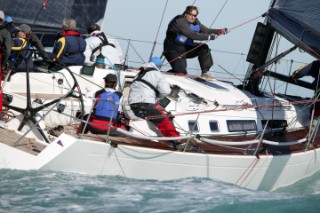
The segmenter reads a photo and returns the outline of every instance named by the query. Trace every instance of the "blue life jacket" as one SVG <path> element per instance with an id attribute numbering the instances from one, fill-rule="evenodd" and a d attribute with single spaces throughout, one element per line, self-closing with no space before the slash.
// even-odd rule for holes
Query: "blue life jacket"
<path id="1" fill-rule="evenodd" d="M 178 34 L 175 40 L 177 42 L 184 45 L 191 46 L 193 44 L 193 40 L 181 34 Z M 196 32 L 200 32 L 200 25 L 189 24 L 189 28 L 193 31 Z"/>
<path id="2" fill-rule="evenodd" d="M 103 92 L 100 96 L 100 97 L 95 108 L 94 115 L 100 117 L 108 119 L 113 118 L 111 119 L 116 119 L 118 115 L 119 104 L 120 98 L 115 92 Z"/>

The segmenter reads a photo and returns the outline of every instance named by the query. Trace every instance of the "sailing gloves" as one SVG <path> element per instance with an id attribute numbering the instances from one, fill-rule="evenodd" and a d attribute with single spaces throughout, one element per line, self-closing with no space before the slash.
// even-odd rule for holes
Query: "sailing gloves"
<path id="1" fill-rule="evenodd" d="M 214 34 L 210 34 L 209 36 L 209 40 L 215 40 L 218 36 Z"/>
<path id="2" fill-rule="evenodd" d="M 209 40 L 214 40 L 220 35 L 224 35 L 228 33 L 229 32 L 228 28 L 223 28 L 219 30 L 218 35 L 212 34 L 209 35 Z"/>
<path id="3" fill-rule="evenodd" d="M 220 34 L 224 35 L 228 33 L 229 32 L 228 28 L 223 28 L 219 30 L 219 35 L 222 35 Z"/>

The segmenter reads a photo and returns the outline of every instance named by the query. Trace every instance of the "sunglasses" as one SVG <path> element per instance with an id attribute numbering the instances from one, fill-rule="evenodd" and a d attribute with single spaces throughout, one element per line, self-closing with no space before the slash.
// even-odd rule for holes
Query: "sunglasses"
<path id="1" fill-rule="evenodd" d="M 190 16 L 196 18 L 197 17 L 197 13 L 196 15 L 189 13 L 187 14 Z"/>

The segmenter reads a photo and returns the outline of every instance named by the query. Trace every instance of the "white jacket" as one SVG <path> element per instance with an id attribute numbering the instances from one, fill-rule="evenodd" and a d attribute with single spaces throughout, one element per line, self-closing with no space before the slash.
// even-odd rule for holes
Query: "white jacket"
<path id="1" fill-rule="evenodd" d="M 120 44 L 115 38 L 107 37 L 109 43 L 114 45 L 116 47 L 115 48 L 109 45 L 103 46 L 102 49 L 102 55 L 106 57 L 105 59 L 105 63 L 112 66 L 115 64 L 121 64 L 124 62 L 122 50 Z M 95 31 L 90 34 L 88 38 L 85 39 L 87 44 L 86 47 L 84 54 L 85 56 L 85 63 L 91 64 L 95 62 L 96 58 L 96 56 L 100 54 L 100 50 L 98 50 L 94 53 L 93 60 L 94 61 L 90 61 L 90 58 L 93 50 L 101 44 L 103 42 L 99 39 L 100 38 L 93 35 L 99 34 L 102 32 L 100 31 Z"/>
<path id="2" fill-rule="evenodd" d="M 154 90 L 146 84 L 140 81 L 134 81 L 131 86 L 130 89 L 128 100 L 129 104 L 140 103 L 151 103 L 153 104 L 157 102 L 157 100 L 156 95 Z M 156 70 L 149 71 L 144 75 L 142 79 L 152 84 L 159 92 L 159 99 L 163 98 L 169 95 L 171 91 L 169 84 L 161 73 L 159 69 L 151 62 L 144 65 L 144 67 L 152 67 L 156 69 Z"/>

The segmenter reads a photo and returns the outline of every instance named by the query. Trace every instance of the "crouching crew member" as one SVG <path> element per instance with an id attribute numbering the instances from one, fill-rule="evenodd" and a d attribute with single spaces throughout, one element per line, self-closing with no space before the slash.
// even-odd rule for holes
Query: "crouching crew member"
<path id="1" fill-rule="evenodd" d="M 81 123 L 78 129 L 78 133 L 82 133 L 82 132 L 86 133 L 89 131 L 94 134 L 105 134 L 116 135 L 121 135 L 117 132 L 115 127 L 118 127 L 124 129 L 124 126 L 121 125 L 119 117 L 119 108 L 120 100 L 122 96 L 122 92 L 114 91 L 117 84 L 117 76 L 113 74 L 109 74 L 104 77 L 105 83 L 105 88 L 96 92 L 95 95 L 95 103 L 94 110 L 89 119 L 89 123 L 87 125 L 85 130 L 83 130 L 85 123 Z M 87 120 L 88 116 L 89 115 L 85 115 L 83 120 Z"/>
<path id="2" fill-rule="evenodd" d="M 162 64 L 161 58 L 156 57 L 152 57 L 150 62 L 141 67 L 139 73 L 133 82 L 131 86 L 128 100 L 131 108 L 135 115 L 142 118 L 153 116 L 158 117 L 155 119 L 150 119 L 150 122 L 154 124 L 162 134 L 163 136 L 170 137 L 177 137 L 181 135 L 177 132 L 174 126 L 169 119 L 166 113 L 157 102 L 158 100 L 163 98 L 169 95 L 171 91 L 169 84 L 161 73 L 159 69 Z"/>

